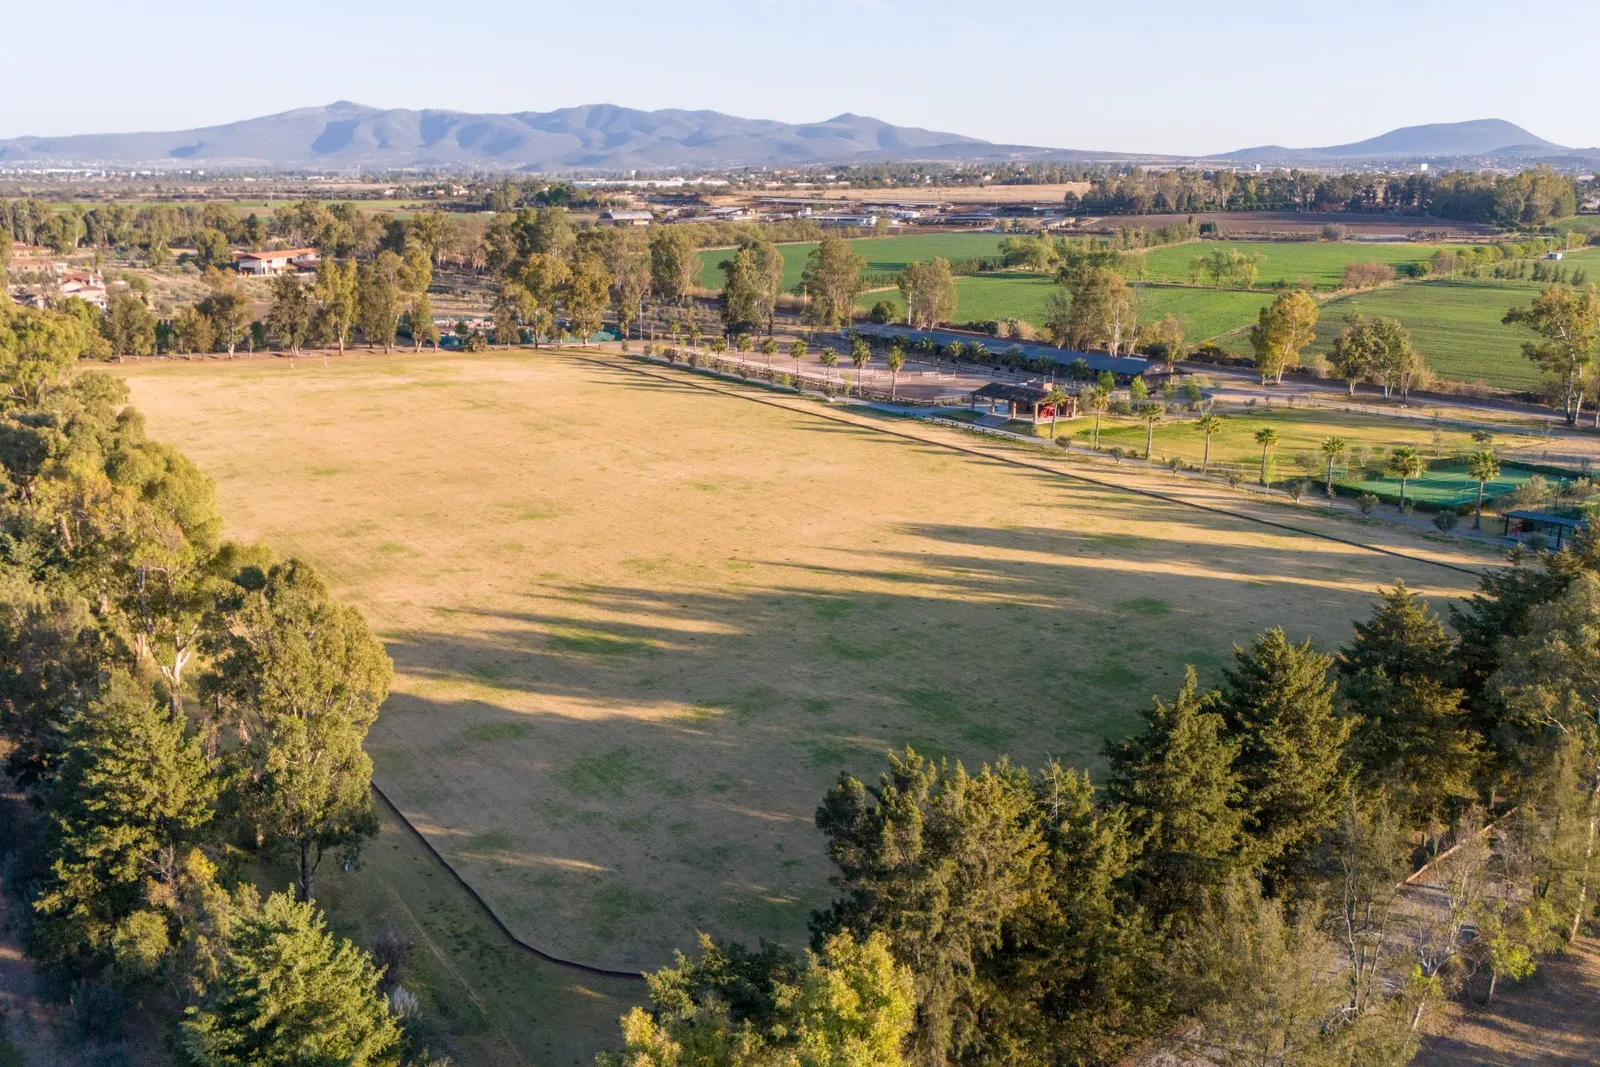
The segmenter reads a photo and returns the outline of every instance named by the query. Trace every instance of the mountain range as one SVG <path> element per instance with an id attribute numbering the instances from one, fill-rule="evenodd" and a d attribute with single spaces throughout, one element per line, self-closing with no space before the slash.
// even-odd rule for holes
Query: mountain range
<path id="1" fill-rule="evenodd" d="M 1337 162 L 1480 158 L 1505 160 L 1553 158 L 1572 155 L 1576 150 L 1551 143 L 1512 123 L 1498 118 L 1402 127 L 1363 141 L 1339 145 L 1297 149 L 1274 145 L 1242 149 L 1219 158 L 1238 160 L 1296 164 L 1322 164 Z"/>
<path id="2" fill-rule="evenodd" d="M 823 121 L 799 124 L 737 117 L 706 110 L 638 110 L 606 104 L 503 114 L 432 110 L 385 109 L 341 101 L 222 125 L 182 131 L 19 137 L 0 141 L 0 166 L 100 166 L 162 169 L 351 171 L 361 169 L 429 169 L 605 172 L 890 161 L 912 159 L 963 162 L 1051 161 L 1185 162 L 1196 158 L 998 144 L 958 134 L 897 125 L 848 112 Z M 1366 141 L 1318 148 L 1259 146 L 1207 157 L 1201 161 L 1318 166 L 1434 160 L 1525 162 L 1547 160 L 1579 165 L 1600 161 L 1600 149 L 1576 150 L 1556 145 L 1502 119 L 1399 128 Z"/>

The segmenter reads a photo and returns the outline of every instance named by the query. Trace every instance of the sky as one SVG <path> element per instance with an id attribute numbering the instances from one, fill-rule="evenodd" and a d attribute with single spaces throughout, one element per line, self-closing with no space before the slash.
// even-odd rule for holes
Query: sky
<path id="1" fill-rule="evenodd" d="M 6 15 L 7 58 L 0 100 L 0 136 L 187 129 L 345 99 L 376 106 L 509 113 L 606 102 L 636 108 L 712 109 L 747 117 L 813 122 L 845 111 L 999 142 L 1111 151 L 1204 154 L 1269 143 L 1303 147 L 1354 141 L 1408 124 L 1504 117 L 1557 144 L 1600 145 L 1590 65 L 1573 47 L 1598 35 L 1592 0 L 1548 0 L 1536 8 L 1497 2 L 1226 5 L 1170 0 L 965 0 L 701 0 L 697 3 L 548 0 L 293 0 L 247 4 L 184 0 L 77 0 L 69 29 L 51 4 L 18 5 Z"/>

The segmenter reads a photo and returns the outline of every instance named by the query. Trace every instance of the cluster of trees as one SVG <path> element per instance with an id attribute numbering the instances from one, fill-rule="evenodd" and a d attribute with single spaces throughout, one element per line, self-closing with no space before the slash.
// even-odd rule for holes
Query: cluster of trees
<path id="1" fill-rule="evenodd" d="M 314 903 L 318 867 L 327 853 L 350 860 L 377 828 L 363 741 L 388 691 L 393 665 L 357 611 L 336 601 L 307 564 L 222 539 L 212 484 L 186 457 L 148 437 L 118 378 L 72 371 L 94 337 L 73 314 L 0 305 L 0 728 L 8 745 L 7 772 L 39 813 L 12 843 L 10 884 L 25 897 L 23 932 L 29 954 L 84 1002 L 106 1003 L 127 996 L 164 1009 L 187 1059 L 201 1065 L 331 1063 L 396 1065 L 416 1060 L 367 953 L 328 933 Z M 284 859 L 293 873 L 293 892 L 261 897 L 240 874 L 242 858 Z"/>
<path id="2" fill-rule="evenodd" d="M 1170 313 L 1159 320 L 1141 321 L 1138 294 L 1121 273 L 1124 259 L 1117 250 L 1096 246 L 1072 247 L 1057 273 L 1057 287 L 1047 299 L 1043 326 L 1052 343 L 1084 350 L 1101 349 L 1114 356 L 1139 351 L 1168 361 L 1182 358 L 1186 352 L 1184 323 Z"/>
<path id="3" fill-rule="evenodd" d="M 1523 355 L 1553 378 L 1568 425 L 1576 425 L 1587 393 L 1598 387 L 1593 379 L 1596 347 L 1600 342 L 1600 292 L 1592 285 L 1580 290 L 1566 285 L 1557 284 L 1546 287 L 1528 306 L 1511 308 L 1502 320 L 1504 324 L 1521 326 L 1532 331 L 1538 339 L 1525 342 L 1522 347 Z"/>
<path id="4" fill-rule="evenodd" d="M 1480 594 L 1451 610 L 1454 637 L 1416 594 L 1397 585 L 1334 656 L 1271 629 L 1235 652 L 1218 688 L 1203 689 L 1192 668 L 1174 697 L 1154 700 L 1137 735 L 1107 745 L 1111 773 L 1103 787 L 1053 762 L 1032 772 L 1003 760 L 974 772 L 905 750 L 871 786 L 844 774 L 816 812 L 836 868 L 837 900 L 812 918 L 813 952 L 804 961 L 772 945 L 757 952 L 711 942 L 651 980 L 654 1010 L 629 1015 L 616 1065 L 664 1067 L 734 1063 L 1087 1064 L 1110 1062 L 1137 1042 L 1161 1034 L 1223 1064 L 1396 1065 L 1410 1061 L 1428 1006 L 1467 985 L 1491 998 L 1498 978 L 1528 975 L 1540 954 L 1559 950 L 1594 913 L 1595 826 L 1600 818 L 1600 738 L 1593 711 L 1600 696 L 1593 631 L 1600 622 L 1600 539 L 1586 534 L 1577 547 L 1486 575 Z M 796 1019 L 796 987 L 822 971 L 835 991 L 827 1032 L 879 1052 L 869 1059 L 813 1051 L 815 1021 Z M 1402 903 L 1405 877 L 1423 860 L 1439 893 L 1428 903 Z M 883 945 L 889 959 L 843 968 L 838 946 Z M 910 979 L 911 1019 L 897 1009 Z"/>
<path id="5" fill-rule="evenodd" d="M 1067 194 L 1067 209 L 1099 214 L 1162 214 L 1219 211 L 1394 211 L 1511 228 L 1543 225 L 1576 212 L 1576 187 L 1572 178 L 1543 166 L 1513 175 L 1460 171 L 1437 174 L 1394 175 L 1367 173 L 1336 175 L 1282 169 L 1261 175 L 1224 169 L 1213 171 L 1183 168 L 1154 173 L 1136 167 L 1117 174 L 1094 174 L 1087 194 Z"/>
<path id="6" fill-rule="evenodd" d="M 1258 276 L 1262 256 L 1257 253 L 1248 253 L 1235 249 L 1218 248 L 1206 255 L 1192 257 L 1189 264 L 1190 281 L 1198 285 L 1209 275 L 1214 287 L 1221 288 L 1225 284 L 1247 289 L 1253 287 Z"/>
<path id="7" fill-rule="evenodd" d="M 1403 403 L 1407 400 L 1409 389 L 1425 369 L 1423 357 L 1412 345 L 1408 333 L 1398 320 L 1383 317 L 1369 319 L 1357 312 L 1348 318 L 1346 328 L 1338 335 L 1328 354 L 1328 362 L 1334 374 L 1347 382 L 1352 396 L 1357 382 L 1380 383 L 1387 398 L 1397 389 Z"/>

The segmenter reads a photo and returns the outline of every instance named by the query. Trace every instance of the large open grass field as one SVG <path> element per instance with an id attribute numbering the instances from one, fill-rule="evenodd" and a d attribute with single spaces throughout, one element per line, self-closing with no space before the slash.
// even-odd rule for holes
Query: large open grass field
<path id="1" fill-rule="evenodd" d="M 1312 351 L 1326 352 L 1352 315 L 1358 312 L 1369 317 L 1392 317 L 1402 322 L 1432 371 L 1444 378 L 1516 390 L 1536 388 L 1542 376 L 1537 367 L 1522 356 L 1520 346 L 1534 335 L 1526 329 L 1504 325 L 1501 320 L 1510 307 L 1531 303 L 1543 285 L 1529 281 L 1503 280 L 1440 279 L 1379 289 L 1334 300 L 1322 306 Z"/>
<path id="2" fill-rule="evenodd" d="M 179 447 L 215 478 L 229 533 L 311 558 L 378 629 L 398 667 L 394 691 L 369 741 L 380 784 L 412 820 L 525 939 L 565 956 L 612 967 L 658 967 L 703 929 L 728 938 L 802 940 L 808 911 L 827 902 L 829 866 L 811 814 L 839 771 L 875 775 L 885 750 L 907 744 L 974 763 L 1005 753 L 1033 766 L 1050 757 L 1098 769 L 1103 739 L 1127 734 L 1152 693 L 1173 691 L 1187 661 L 1214 679 L 1232 643 L 1275 623 L 1333 646 L 1370 607 L 1374 588 L 1398 578 L 1437 597 L 1463 594 L 1470 576 L 1105 486 L 1077 482 L 819 417 L 820 405 L 773 406 L 691 387 L 688 373 L 647 376 L 601 357 L 521 351 L 484 357 L 407 356 L 130 367 L 124 371 L 153 434 Z"/>
<path id="3" fill-rule="evenodd" d="M 1436 251 L 1460 246 L 1400 242 L 1230 241 L 1203 241 L 1154 249 L 1144 254 L 1146 276 L 1152 280 L 1191 281 L 1190 263 L 1194 257 L 1209 255 L 1218 250 L 1235 251 L 1260 256 L 1258 286 L 1268 286 L 1278 281 L 1293 285 L 1304 278 L 1316 287 L 1334 286 L 1340 282 L 1344 268 L 1349 264 L 1373 262 L 1392 265 L 1398 272 L 1413 263 L 1428 261 Z"/>
<path id="4" fill-rule="evenodd" d="M 1170 313 L 1185 321 L 1190 341 L 1199 341 L 1232 331 L 1255 320 L 1260 308 L 1270 303 L 1274 294 L 1180 286 L 1146 285 L 1136 287 L 1139 321 L 1163 318 Z M 953 321 L 961 322 L 1018 319 L 1039 325 L 1044 321 L 1047 301 L 1056 288 L 1054 276 L 1020 272 L 1007 272 L 956 278 L 958 302 Z M 904 303 L 897 291 L 862 293 L 857 305 L 866 309 L 883 299 L 902 312 Z"/>
<path id="5" fill-rule="evenodd" d="M 917 234 L 855 240 L 850 243 L 855 252 L 866 258 L 866 272 L 899 271 L 909 263 L 941 257 L 952 260 L 998 255 L 1000 237 L 995 233 L 954 232 L 950 233 Z M 800 281 L 808 255 L 817 246 L 814 242 L 779 245 L 785 264 L 782 292 L 792 292 Z M 725 279 L 717 264 L 731 256 L 728 249 L 705 249 L 700 254 L 702 265 L 700 285 L 707 289 L 721 291 Z"/>

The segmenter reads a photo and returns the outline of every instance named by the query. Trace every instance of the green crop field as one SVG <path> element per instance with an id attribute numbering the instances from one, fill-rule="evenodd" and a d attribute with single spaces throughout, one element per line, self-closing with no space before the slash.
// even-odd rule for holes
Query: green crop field
<path id="1" fill-rule="evenodd" d="M 953 260 L 999 255 L 999 238 L 993 233 L 951 232 L 858 239 L 851 242 L 852 248 L 866 259 L 866 272 L 899 271 L 910 262 L 925 261 L 938 257 Z M 779 246 L 786 265 L 782 285 L 783 292 L 791 292 L 799 282 L 808 255 L 816 246 L 815 242 Z M 700 284 L 706 289 L 721 290 L 724 278 L 717 264 L 730 257 L 729 249 L 706 249 L 700 253 L 702 264 Z"/>
<path id="2" fill-rule="evenodd" d="M 1438 250 L 1459 248 L 1455 246 L 1401 242 L 1327 242 L 1293 241 L 1285 242 L 1203 241 L 1154 249 L 1144 254 L 1146 276 L 1152 280 L 1191 281 L 1191 259 L 1220 250 L 1236 251 L 1259 256 L 1261 260 L 1257 285 L 1265 288 L 1278 280 L 1291 285 L 1305 278 L 1315 287 L 1335 286 L 1340 282 L 1343 270 L 1348 264 L 1373 262 L 1391 265 L 1398 271 L 1413 263 L 1428 261 Z"/>
<path id="3" fill-rule="evenodd" d="M 354 355 L 329 361 L 260 360 L 120 368 L 151 428 L 214 476 L 228 534 L 308 557 L 373 624 L 397 664 L 394 690 L 369 740 L 379 785 L 522 937 L 560 955 L 612 967 L 657 968 L 704 930 L 721 937 L 803 943 L 807 914 L 829 900 L 829 865 L 811 814 L 840 771 L 875 776 L 886 750 L 907 744 L 974 764 L 1004 753 L 1100 768 L 1102 740 L 1128 732 L 1154 692 L 1172 692 L 1189 661 L 1214 679 L 1232 644 L 1276 623 L 1331 645 L 1370 609 L 1373 588 L 1400 578 L 1438 598 L 1463 594 L 1470 577 L 1108 487 L 1070 481 L 824 419 L 804 400 L 760 405 L 683 385 L 689 375 L 646 376 L 608 357 L 520 349 L 481 356 Z"/>
<path id="4" fill-rule="evenodd" d="M 1271 293 L 1205 289 L 1182 286 L 1138 286 L 1139 320 L 1159 319 L 1170 313 L 1185 321 L 1189 338 L 1196 342 L 1252 323 L 1261 307 L 1272 301 Z M 1056 286 L 1052 276 L 1017 272 L 981 275 L 956 279 L 958 304 L 954 320 L 960 322 L 1017 318 L 1039 325 L 1044 319 L 1046 302 Z M 863 293 L 857 305 L 867 309 L 880 300 L 888 300 L 898 311 L 904 308 L 898 291 Z"/>
<path id="5" fill-rule="evenodd" d="M 1326 353 L 1353 313 L 1398 319 L 1409 331 L 1413 344 L 1422 353 L 1429 368 L 1442 378 L 1516 390 L 1535 388 L 1542 377 L 1538 369 L 1521 355 L 1521 344 L 1534 336 L 1525 329 L 1501 324 L 1509 307 L 1527 304 L 1538 295 L 1541 284 L 1528 281 L 1442 279 L 1383 288 L 1334 300 L 1322 306 L 1312 351 Z"/>

